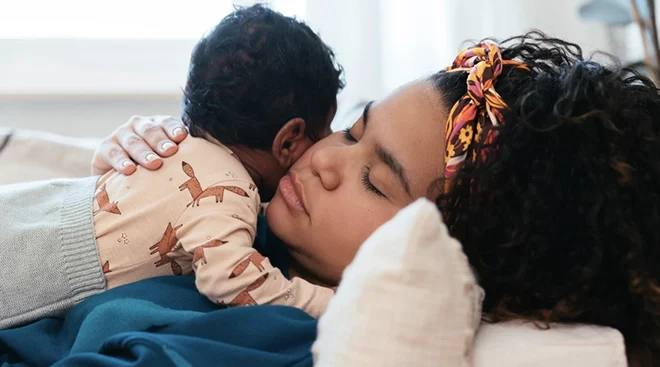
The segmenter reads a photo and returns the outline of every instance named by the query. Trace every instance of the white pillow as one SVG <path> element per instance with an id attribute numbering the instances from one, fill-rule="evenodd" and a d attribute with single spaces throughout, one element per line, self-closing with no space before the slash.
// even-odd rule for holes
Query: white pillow
<path id="1" fill-rule="evenodd" d="M 481 293 L 458 241 L 450 238 L 434 204 L 425 199 L 420 199 L 403 210 L 373 233 L 361 247 L 354 260 L 344 272 L 341 285 L 319 322 L 317 339 L 312 349 L 315 357 L 315 366 L 349 367 L 428 366 L 468 366 L 470 358 L 469 353 L 476 327 L 480 318 Z"/>
<path id="2" fill-rule="evenodd" d="M 627 367 L 627 362 L 623 337 L 616 329 L 592 325 L 577 325 L 553 324 L 550 329 L 542 330 L 530 323 L 525 323 L 518 321 L 513 321 L 495 324 L 482 324 L 477 332 L 475 339 L 473 353 L 473 363 L 475 367 L 488 367 L 495 366 L 518 367 L 537 366 L 541 367 L 568 366 L 591 367 Z"/>
<path id="3" fill-rule="evenodd" d="M 529 366 L 542 367 L 627 367 L 623 336 L 615 329 L 590 325 L 571 325 L 553 324 L 549 330 L 538 329 L 532 324 L 515 321 L 495 324 L 483 324 L 479 327 L 470 352 L 473 327 L 479 321 L 482 292 L 476 285 L 458 242 L 450 238 L 433 204 L 425 200 L 418 200 L 382 226 L 363 244 L 353 262 L 346 270 L 340 287 L 319 321 L 317 342 L 312 346 L 316 366 L 349 367 L 426 366 L 525 367 Z"/>

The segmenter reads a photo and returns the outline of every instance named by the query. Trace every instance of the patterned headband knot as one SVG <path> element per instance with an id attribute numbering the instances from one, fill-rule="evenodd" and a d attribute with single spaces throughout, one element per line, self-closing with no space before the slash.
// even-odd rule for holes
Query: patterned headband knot
<path id="1" fill-rule="evenodd" d="M 511 65 L 529 70 L 522 62 L 502 59 L 500 48 L 496 43 L 484 42 L 474 47 L 464 50 L 456 57 L 451 66 L 447 68 L 447 72 L 468 72 L 466 95 L 457 101 L 450 111 L 446 127 L 445 178 L 451 178 L 456 175 L 459 167 L 467 157 L 468 151 L 474 142 L 479 142 L 481 133 L 487 125 L 497 126 L 503 122 L 503 113 L 509 108 L 494 88 L 495 80 L 501 75 L 504 65 Z M 494 138 L 494 132 L 490 129 L 486 137 L 486 142 L 491 142 Z M 477 156 L 473 150 L 471 159 L 476 162 Z M 447 180 L 447 190 L 451 180 Z"/>

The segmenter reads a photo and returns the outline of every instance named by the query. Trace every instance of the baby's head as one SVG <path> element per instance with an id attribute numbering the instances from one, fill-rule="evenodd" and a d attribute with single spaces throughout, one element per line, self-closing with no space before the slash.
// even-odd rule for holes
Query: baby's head
<path id="1" fill-rule="evenodd" d="M 280 179 L 295 160 L 317 140 L 330 133 L 330 125 L 336 110 L 336 95 L 344 86 L 341 76 L 343 68 L 335 63 L 333 51 L 303 22 L 283 15 L 260 5 L 238 9 L 226 17 L 207 35 L 200 40 L 192 53 L 185 90 L 182 117 L 193 136 L 212 138 L 230 147 L 259 154 L 259 167 L 252 167 L 260 178 L 258 182 L 261 196 L 265 200 L 272 196 Z"/>

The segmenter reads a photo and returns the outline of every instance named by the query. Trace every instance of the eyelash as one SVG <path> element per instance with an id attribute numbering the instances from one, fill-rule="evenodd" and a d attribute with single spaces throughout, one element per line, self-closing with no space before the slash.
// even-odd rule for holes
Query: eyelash
<path id="1" fill-rule="evenodd" d="M 366 190 L 375 194 L 381 197 L 385 197 L 385 195 L 373 185 L 369 178 L 369 174 L 370 168 L 367 166 L 365 166 L 362 171 L 361 176 L 361 181 Z M 357 139 L 350 133 L 350 127 L 343 130 L 344 139 L 350 142 L 356 143 Z"/>
<path id="2" fill-rule="evenodd" d="M 349 128 L 345 128 L 343 131 L 343 135 L 346 141 L 357 143 L 357 139 L 352 135 L 350 131 L 350 126 Z"/>
<path id="3" fill-rule="evenodd" d="M 381 197 L 385 197 L 385 195 L 373 185 L 369 178 L 369 174 L 370 168 L 366 166 L 365 166 L 362 171 L 361 180 L 364 187 L 369 191 Z"/>

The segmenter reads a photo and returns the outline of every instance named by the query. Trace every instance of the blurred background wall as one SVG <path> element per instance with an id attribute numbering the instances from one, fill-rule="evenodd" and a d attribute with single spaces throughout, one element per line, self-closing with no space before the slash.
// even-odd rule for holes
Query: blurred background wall
<path id="1" fill-rule="evenodd" d="M 42 130 L 70 136 L 104 136 L 132 115 L 169 114 L 178 116 L 181 97 L 190 53 L 197 39 L 237 5 L 251 5 L 254 1 L 210 0 L 189 0 L 185 2 L 170 2 L 151 0 L 59 0 L 25 0 L 0 3 L 0 126 Z M 640 33 L 634 24 L 611 26 L 579 16 L 587 0 L 474 0 L 470 1 L 450 0 L 273 0 L 261 1 L 286 14 L 303 19 L 336 51 L 338 61 L 345 67 L 347 87 L 339 96 L 339 110 L 334 127 L 339 128 L 351 123 L 358 111 L 355 107 L 364 101 L 379 98 L 403 83 L 444 68 L 450 62 L 465 41 L 487 37 L 505 38 L 537 27 L 551 35 L 578 43 L 589 53 L 600 50 L 615 54 L 625 61 L 639 59 L 642 52 Z"/>

